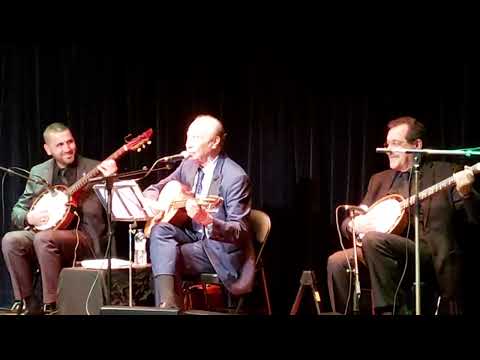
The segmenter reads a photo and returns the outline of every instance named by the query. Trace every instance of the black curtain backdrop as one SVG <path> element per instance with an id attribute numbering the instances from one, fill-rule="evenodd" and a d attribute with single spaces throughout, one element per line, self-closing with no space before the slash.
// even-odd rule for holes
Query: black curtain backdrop
<path id="1" fill-rule="evenodd" d="M 478 146 L 480 141 L 476 132 L 479 112 L 478 65 L 424 60 L 367 61 L 358 56 L 337 61 L 310 46 L 271 47 L 225 46 L 220 51 L 199 46 L 98 43 L 92 44 L 2 44 L 0 50 L 0 166 L 28 168 L 48 158 L 43 150 L 42 130 L 51 122 L 60 121 L 70 125 L 75 135 L 79 151 L 86 156 L 102 160 L 119 147 L 128 134 L 137 135 L 151 126 L 154 130 L 153 144 L 141 153 L 128 153 L 119 163 L 120 170 L 127 171 L 151 165 L 158 157 L 177 153 L 183 149 L 187 125 L 198 114 L 209 113 L 222 119 L 228 132 L 226 151 L 249 173 L 254 185 L 253 207 L 266 211 L 272 218 L 272 231 L 265 257 L 274 313 L 287 315 L 295 298 L 302 269 L 315 269 L 325 312 L 330 309 L 326 281 L 326 262 L 328 255 L 340 248 L 335 227 L 335 207 L 340 204 L 357 204 L 365 192 L 370 174 L 388 167 L 385 155 L 375 154 L 375 147 L 383 145 L 387 120 L 400 115 L 411 115 L 424 122 L 430 132 L 426 146 L 447 149 Z M 2 234 L 10 229 L 10 210 L 25 186 L 24 180 L 6 176 L 2 185 Z M 12 295 L 9 278 L 1 258 L 0 300 L 2 307 L 11 303 Z M 127 227 L 120 224 L 117 228 L 117 248 L 126 255 Z M 475 257 L 477 234 L 468 233 L 467 257 Z M 305 312 L 314 312 L 307 292 L 301 309 Z M 159 178 L 160 173 L 142 183 L 142 188 Z"/>

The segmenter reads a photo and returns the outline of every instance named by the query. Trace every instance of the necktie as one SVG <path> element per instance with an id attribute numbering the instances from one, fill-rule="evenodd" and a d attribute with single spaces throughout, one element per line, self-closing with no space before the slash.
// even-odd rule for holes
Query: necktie
<path id="1" fill-rule="evenodd" d="M 197 179 L 195 191 L 195 195 L 200 195 L 202 190 L 202 184 L 204 176 L 205 175 L 201 167 L 199 167 L 197 171 Z"/>
<path id="2" fill-rule="evenodd" d="M 59 174 L 59 179 L 62 184 L 68 186 L 67 172 L 67 168 L 62 168 L 64 169 L 60 169 Z"/>
<path id="3" fill-rule="evenodd" d="M 396 184 L 396 192 L 403 196 L 403 197 L 407 197 L 409 192 L 409 172 L 400 172 L 397 177 Z"/>
<path id="4" fill-rule="evenodd" d="M 197 178 L 195 188 L 195 197 L 197 197 L 201 194 L 202 188 L 202 184 L 204 176 L 205 175 L 201 167 L 198 167 L 197 174 Z M 204 237 L 206 236 L 205 228 L 202 225 L 197 223 L 194 220 L 192 223 L 192 227 L 195 231 L 200 232 L 201 232 L 203 238 Z"/>

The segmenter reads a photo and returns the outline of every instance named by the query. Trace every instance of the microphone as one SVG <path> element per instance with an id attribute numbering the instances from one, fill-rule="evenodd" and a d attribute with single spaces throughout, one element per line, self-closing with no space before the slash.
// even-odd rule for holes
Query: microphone
<path id="1" fill-rule="evenodd" d="M 394 150 L 386 148 L 376 148 L 376 152 L 379 153 L 383 153 L 387 154 L 392 153 L 408 153 L 406 154 L 413 153 L 418 153 L 420 152 L 419 149 L 415 148 L 411 149 L 412 148 L 395 148 Z"/>
<path id="2" fill-rule="evenodd" d="M 392 152 L 390 149 L 386 148 L 376 148 L 376 152 L 379 153 L 383 153 L 388 154 Z"/>
<path id="3" fill-rule="evenodd" d="M 355 215 L 359 215 L 366 214 L 368 210 L 368 207 L 365 205 L 358 206 L 350 205 L 343 205 L 344 209 L 348 211 L 353 211 Z"/>
<path id="4" fill-rule="evenodd" d="M 35 174 L 32 174 L 28 171 L 24 169 L 18 167 L 6 168 L 0 166 L 0 170 L 4 171 L 10 175 L 13 175 L 18 176 L 32 182 L 37 183 L 35 184 L 44 185 L 52 194 L 51 186 L 48 182 L 47 180 L 40 176 Z M 24 174 L 19 173 L 11 169 L 13 169 L 18 170 L 24 172 Z"/>
<path id="5" fill-rule="evenodd" d="M 190 157 L 190 154 L 186 151 L 182 151 L 181 153 L 169 156 L 164 157 L 160 159 L 160 161 L 167 162 L 176 162 L 181 161 Z"/>

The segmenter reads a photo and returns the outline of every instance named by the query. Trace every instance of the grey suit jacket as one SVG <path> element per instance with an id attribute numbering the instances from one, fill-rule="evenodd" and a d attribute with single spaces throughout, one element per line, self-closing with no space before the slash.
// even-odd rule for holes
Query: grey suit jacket
<path id="1" fill-rule="evenodd" d="M 101 204 L 97 197 L 90 188 L 85 188 L 79 200 L 79 204 L 78 211 L 81 219 L 79 229 L 87 233 L 91 237 L 93 248 L 97 257 L 103 256 L 106 244 L 106 226 L 105 215 Z M 38 195 L 45 190 L 45 186 L 28 181 L 24 191 L 12 209 L 12 225 L 18 229 L 23 229 L 26 225 L 26 216 L 33 202 Z M 31 177 L 39 176 L 51 184 L 53 178 L 54 160 L 50 159 L 31 168 Z M 99 164 L 98 161 L 80 156 L 78 156 L 77 176 L 77 180 L 86 173 Z"/>
<path id="2" fill-rule="evenodd" d="M 218 212 L 213 214 L 214 218 L 210 236 L 203 241 L 205 251 L 220 279 L 229 291 L 236 295 L 242 294 L 250 291 L 253 285 L 255 262 L 255 257 L 248 219 L 251 208 L 251 183 L 249 177 L 241 167 L 223 153 L 219 155 L 208 194 L 221 196 L 224 201 Z M 194 160 L 188 159 L 183 161 L 173 173 L 156 184 L 149 186 L 144 192 L 145 196 L 156 200 L 166 183 L 175 180 L 191 188 L 197 171 L 198 165 Z"/>

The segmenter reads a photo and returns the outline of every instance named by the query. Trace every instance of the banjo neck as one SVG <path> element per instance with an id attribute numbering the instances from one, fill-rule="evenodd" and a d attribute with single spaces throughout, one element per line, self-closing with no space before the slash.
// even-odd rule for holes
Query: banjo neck
<path id="1" fill-rule="evenodd" d="M 95 167 L 86 174 L 72 185 L 71 186 L 67 188 L 66 193 L 71 196 L 83 189 L 88 183 L 89 179 L 90 179 L 96 176 L 101 172 Z"/>
<path id="2" fill-rule="evenodd" d="M 79 179 L 72 185 L 66 191 L 68 195 L 73 195 L 81 190 L 87 185 L 89 180 L 100 174 L 100 170 L 96 167 L 95 167 Z M 111 159 L 116 160 L 128 151 L 127 145 L 124 145 L 107 158 L 105 160 Z"/>
<path id="3" fill-rule="evenodd" d="M 452 176 L 445 179 L 440 182 L 429 187 L 418 193 L 418 201 L 422 201 L 434 195 L 435 194 L 452 186 L 456 184 L 453 176 Z M 412 206 L 416 203 L 417 199 L 417 195 L 413 195 L 401 202 L 400 205 L 401 209 L 403 210 Z M 480 171 L 480 163 L 477 163 L 471 168 L 475 175 Z"/>
<path id="4" fill-rule="evenodd" d="M 86 174 L 72 185 L 66 189 L 66 193 L 71 196 L 82 190 L 89 182 L 90 179 L 95 177 L 100 174 L 100 170 L 96 167 L 95 167 Z M 126 143 L 107 158 L 105 160 L 111 159 L 116 160 L 122 156 L 130 150 Z"/>
<path id="5" fill-rule="evenodd" d="M 151 143 L 150 139 L 152 135 L 153 131 L 151 128 L 146 131 L 128 142 L 119 148 L 105 160 L 111 159 L 116 160 L 122 156 L 129 151 L 135 151 L 140 152 L 146 145 Z M 84 188 L 88 183 L 90 179 L 98 175 L 100 171 L 96 166 L 86 174 L 67 189 L 66 192 L 67 194 L 72 196 Z"/>

